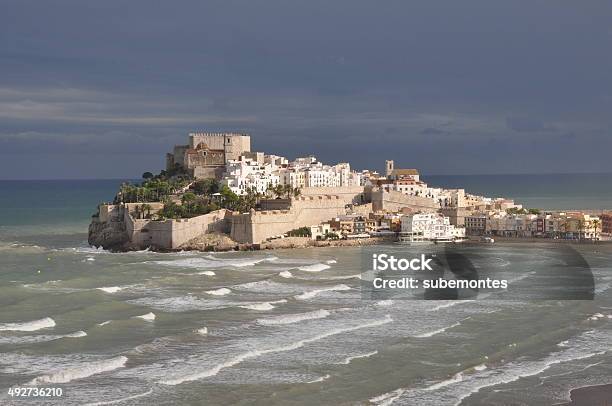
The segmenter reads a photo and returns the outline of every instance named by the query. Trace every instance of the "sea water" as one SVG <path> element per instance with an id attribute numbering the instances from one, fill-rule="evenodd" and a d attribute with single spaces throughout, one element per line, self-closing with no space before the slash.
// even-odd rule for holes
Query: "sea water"
<path id="1" fill-rule="evenodd" d="M 229 404 L 249 402 L 264 404 L 332 404 L 341 399 L 349 404 L 462 405 L 516 404 L 545 405 L 567 401 L 570 388 L 608 383 L 612 368 L 612 301 L 609 288 L 612 281 L 612 247 L 606 244 L 579 248 L 591 266 L 597 284 L 595 301 L 524 301 L 490 297 L 485 300 L 437 301 L 401 300 L 364 300 L 360 292 L 360 247 L 318 248 L 255 252 L 199 253 L 195 252 L 157 253 L 146 251 L 114 254 L 86 246 L 88 220 L 98 200 L 110 200 L 119 182 L 62 182 L 62 188 L 29 184 L 28 192 L 8 191 L 3 181 L 0 233 L 0 404 L 26 404 L 7 395 L 10 388 L 23 386 L 62 387 L 63 397 L 44 400 L 50 404 L 194 404 Z M 529 285 L 531 274 L 544 265 L 551 243 L 538 243 L 539 257 L 526 257 L 520 243 L 488 247 L 510 283 Z"/>

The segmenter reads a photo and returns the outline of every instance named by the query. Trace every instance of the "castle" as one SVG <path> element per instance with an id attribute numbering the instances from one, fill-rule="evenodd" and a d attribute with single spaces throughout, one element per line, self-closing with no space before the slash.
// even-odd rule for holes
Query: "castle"
<path id="1" fill-rule="evenodd" d="M 220 179 L 225 170 L 225 165 L 231 160 L 238 160 L 241 155 L 250 152 L 250 138 L 249 134 L 198 132 L 189 134 L 189 145 L 174 145 L 173 152 L 166 155 L 166 171 L 173 171 L 179 167 L 185 170 L 188 174 L 197 179 L 206 178 L 213 178 Z"/>

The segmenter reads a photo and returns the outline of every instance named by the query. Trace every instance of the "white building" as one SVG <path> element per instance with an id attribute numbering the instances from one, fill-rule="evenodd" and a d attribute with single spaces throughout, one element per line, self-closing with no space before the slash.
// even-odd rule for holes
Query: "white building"
<path id="1" fill-rule="evenodd" d="M 246 193 L 248 189 L 253 189 L 259 193 L 265 193 L 268 188 L 278 185 L 280 181 L 275 165 L 265 164 L 262 165 L 255 160 L 248 158 L 228 161 L 225 173 L 220 183 L 227 185 L 234 193 L 241 195 Z"/>
<path id="2" fill-rule="evenodd" d="M 465 229 L 456 227 L 450 224 L 449 218 L 437 213 L 425 213 L 423 214 L 415 214 L 402 216 L 401 221 L 401 225 L 400 240 L 409 242 L 422 241 L 451 241 L 465 237 Z"/>

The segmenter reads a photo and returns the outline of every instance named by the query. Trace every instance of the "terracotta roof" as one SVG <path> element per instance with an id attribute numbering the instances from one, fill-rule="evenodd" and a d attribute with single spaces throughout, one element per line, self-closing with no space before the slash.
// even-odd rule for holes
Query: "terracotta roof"
<path id="1" fill-rule="evenodd" d="M 419 175 L 419 173 L 417 169 L 395 169 L 390 173 L 393 175 Z"/>

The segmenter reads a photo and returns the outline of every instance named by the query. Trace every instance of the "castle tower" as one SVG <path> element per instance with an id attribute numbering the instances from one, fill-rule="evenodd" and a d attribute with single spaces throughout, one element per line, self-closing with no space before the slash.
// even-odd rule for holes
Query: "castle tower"
<path id="1" fill-rule="evenodd" d="M 386 177 L 392 176 L 391 175 L 394 169 L 394 161 L 392 160 L 386 160 L 386 171 L 385 173 Z"/>

